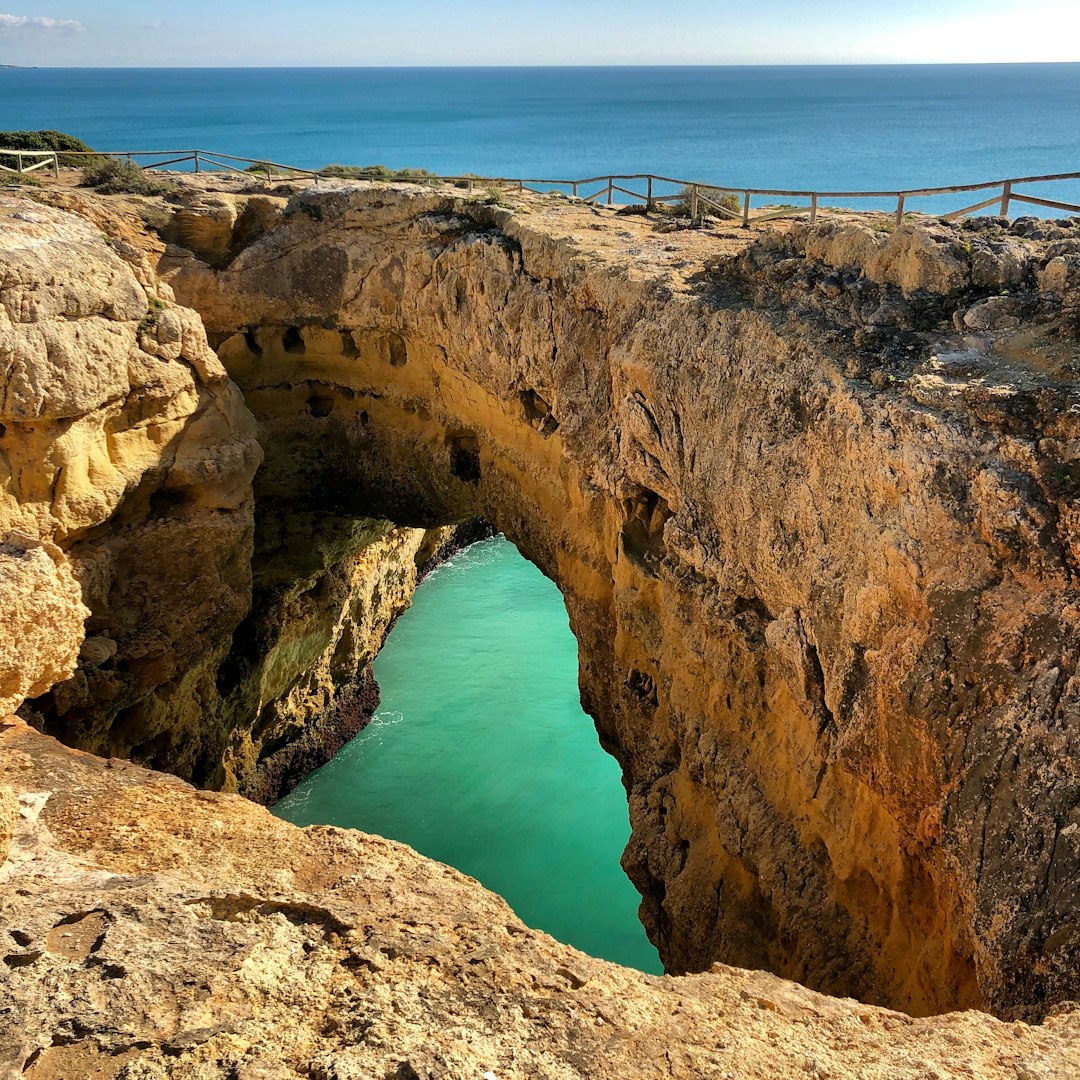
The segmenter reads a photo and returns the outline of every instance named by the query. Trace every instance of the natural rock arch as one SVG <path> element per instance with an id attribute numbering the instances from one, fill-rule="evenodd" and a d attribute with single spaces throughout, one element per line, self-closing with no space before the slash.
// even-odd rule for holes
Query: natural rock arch
<path id="1" fill-rule="evenodd" d="M 1077 722 L 1074 522 L 1068 478 L 1077 431 L 1068 387 L 1026 371 L 995 370 L 993 386 L 934 364 L 919 352 L 957 306 L 975 299 L 971 261 L 978 255 L 984 290 L 1001 289 L 1021 254 L 948 249 L 948 235 L 909 229 L 888 240 L 858 225 L 795 231 L 703 272 L 708 236 L 673 244 L 642 222 L 591 238 L 594 209 L 528 199 L 514 212 L 436 191 L 359 188 L 299 196 L 258 240 L 218 270 L 174 248 L 158 267 L 181 301 L 198 310 L 226 367 L 259 422 L 266 462 L 254 482 L 265 539 L 251 566 L 270 597 L 211 664 L 218 685 L 199 761 L 223 763 L 205 782 L 251 783 L 265 747 L 340 736 L 291 721 L 330 701 L 336 677 L 355 669 L 357 626 L 373 641 L 411 587 L 418 561 L 446 536 L 429 528 L 478 514 L 499 525 L 561 587 L 581 649 L 582 700 L 625 773 L 634 833 L 624 862 L 644 898 L 644 921 L 672 971 L 702 969 L 716 959 L 778 971 L 817 987 L 924 1012 L 978 1003 L 1005 1014 L 1035 1013 L 1075 992 Z M 151 686 L 146 705 L 167 737 L 170 701 Z M 860 286 L 849 299 L 829 268 L 853 263 Z M 351 660 L 332 670 L 340 641 Z M 365 588 L 364 619 L 349 614 Z M 868 326 L 891 325 L 880 345 Z M 310 659 L 318 675 L 296 681 Z M 1017 809 L 1017 790 L 1038 812 Z M 186 508 L 161 506 L 170 521 Z"/>
<path id="2" fill-rule="evenodd" d="M 1017 439 L 1037 440 L 1040 424 L 1017 379 L 1009 400 L 988 406 L 980 389 L 928 403 L 929 391 L 881 392 L 844 373 L 865 364 L 831 325 L 746 302 L 767 279 L 769 257 L 741 265 L 742 282 L 705 298 L 665 262 L 656 238 L 640 271 L 603 243 L 594 251 L 560 225 L 561 207 L 532 204 L 515 213 L 440 194 L 356 190 L 300 196 L 276 228 L 215 274 L 187 261 L 166 266 L 181 297 L 200 311 L 227 367 L 262 420 L 303 432 L 336 431 L 348 475 L 377 517 L 426 526 L 478 514 L 495 523 L 561 587 L 581 649 L 581 697 L 625 772 L 634 832 L 624 863 L 644 897 L 644 921 L 671 970 L 697 970 L 715 959 L 774 969 L 818 987 L 924 1011 L 982 1003 L 1006 1012 L 1065 991 L 1073 946 L 1067 933 L 1050 940 L 1022 915 L 1032 859 L 1055 881 L 1071 857 L 1043 826 L 1024 827 L 1008 808 L 1017 782 L 1070 813 L 1074 780 L 1043 774 L 1054 740 L 1076 752 L 1076 701 L 1059 674 L 1073 663 L 1071 539 L 1050 550 L 1006 522 L 1045 514 L 1047 461 L 1017 480 Z M 952 264 L 917 232 L 874 256 L 879 302 L 917 322 L 912 296 L 939 288 L 955 296 Z M 1043 682 L 1057 695 L 1034 729 L 1005 730 Z M 1073 902 L 1053 887 L 1041 895 L 1054 926 Z M 838 257 L 810 234 L 802 258 L 808 263 Z M 1018 619 L 1025 644 L 1002 645 L 1000 635 Z"/>

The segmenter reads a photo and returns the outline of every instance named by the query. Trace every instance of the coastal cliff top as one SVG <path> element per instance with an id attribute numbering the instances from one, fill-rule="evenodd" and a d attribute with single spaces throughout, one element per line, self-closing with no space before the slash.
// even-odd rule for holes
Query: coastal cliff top
<path id="1" fill-rule="evenodd" d="M 80 173 L 68 169 L 38 188 L 18 193 L 90 217 L 121 250 L 126 243 L 159 260 L 189 252 L 218 269 L 226 266 L 284 215 L 305 210 L 329 226 L 356 211 L 386 215 L 389 205 L 399 201 L 402 213 L 416 213 L 418 200 L 444 212 L 465 211 L 512 235 L 524 234 L 554 246 L 559 255 L 719 310 L 750 306 L 779 318 L 799 317 L 823 333 L 843 372 L 887 389 L 907 380 L 917 393 L 984 383 L 1027 388 L 1071 385 L 1080 369 L 1080 218 L 1053 219 L 980 217 L 954 224 L 932 216 L 911 213 L 898 231 L 891 213 L 824 210 L 813 225 L 800 217 L 742 224 L 707 216 L 697 225 L 666 212 L 643 213 L 644 207 L 599 206 L 561 195 L 489 189 L 480 180 L 472 192 L 451 185 L 331 179 L 319 183 L 269 182 L 230 173 L 164 174 L 173 189 L 162 196 L 102 195 L 76 187 Z"/>
<path id="2" fill-rule="evenodd" d="M 649 976 L 586 956 L 521 923 L 505 903 L 470 878 L 392 841 L 332 827 L 295 828 L 241 797 L 197 791 L 173 778 L 67 749 L 11 718 L 0 725 L 0 843 L 3 919 L 11 937 L 1 1004 L 23 1019 L 0 1039 L 2 1061 L 30 1061 L 22 1075 L 31 1080 L 79 1075 L 138 1080 L 314 1076 L 334 1080 L 380 1077 L 616 1077 L 863 1078 L 993 1077 L 1050 1080 L 1080 1071 L 1080 1013 L 1065 1010 L 1038 1028 L 970 1012 L 923 1019 L 818 994 L 769 974 L 716 965 L 712 973 L 674 978 Z"/>

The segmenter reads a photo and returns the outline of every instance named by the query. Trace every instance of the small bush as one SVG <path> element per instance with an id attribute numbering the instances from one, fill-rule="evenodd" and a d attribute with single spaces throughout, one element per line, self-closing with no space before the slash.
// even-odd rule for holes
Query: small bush
<path id="1" fill-rule="evenodd" d="M 146 312 L 140 321 L 137 328 L 137 332 L 141 334 L 151 334 L 156 330 L 159 312 L 164 310 L 165 306 L 163 302 L 156 298 L 151 298 Z"/>
<path id="2" fill-rule="evenodd" d="M 424 169 L 408 169 L 392 170 L 383 165 L 353 166 L 330 164 L 318 170 L 320 176 L 335 178 L 357 179 L 386 182 L 396 180 L 409 180 L 423 183 L 433 181 L 437 175 Z"/>
<path id="3" fill-rule="evenodd" d="M 83 170 L 83 176 L 80 186 L 92 188 L 100 193 L 114 194 L 162 195 L 174 189 L 173 184 L 155 175 L 150 171 L 144 171 L 131 161 L 115 158 L 104 158 Z"/>
<path id="4" fill-rule="evenodd" d="M 742 203 L 739 195 L 733 192 L 701 185 L 697 185 L 698 192 L 713 202 L 734 213 L 741 213 Z M 691 211 L 691 190 L 689 186 L 684 186 L 679 193 L 679 199 L 668 203 L 671 212 L 678 216 L 689 216 Z M 711 208 L 707 203 L 699 202 L 699 214 L 707 214 Z"/>
<path id="5" fill-rule="evenodd" d="M 145 225 L 151 230 L 159 235 L 163 235 L 171 224 L 173 215 L 167 209 L 151 204 L 142 204 L 139 209 L 139 215 Z"/>
<path id="6" fill-rule="evenodd" d="M 246 167 L 243 172 L 269 178 L 286 180 L 303 178 L 305 174 L 286 168 L 279 167 L 270 163 L 258 162 Z"/>
<path id="7" fill-rule="evenodd" d="M 39 188 L 43 186 L 39 180 L 32 174 L 24 174 L 0 172 L 0 186 L 9 185 Z"/>
<path id="8" fill-rule="evenodd" d="M 40 130 L 38 131 L 0 131 L 0 148 L 13 150 L 48 151 L 90 151 L 91 147 L 75 137 L 56 130 Z M 79 166 L 85 162 L 86 158 L 59 153 L 59 164 L 63 166 Z M 0 164 L 9 168 L 16 167 L 17 159 L 9 155 L 0 155 Z M 33 163 L 26 160 L 26 164 Z"/>

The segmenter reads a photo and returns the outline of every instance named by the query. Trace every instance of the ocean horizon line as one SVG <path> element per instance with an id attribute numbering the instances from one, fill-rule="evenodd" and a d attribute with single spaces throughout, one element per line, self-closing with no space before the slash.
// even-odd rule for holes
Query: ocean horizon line
<path id="1" fill-rule="evenodd" d="M 698 63 L 632 63 L 628 62 L 585 64 L 357 64 L 296 65 L 278 64 L 192 65 L 26 65 L 0 63 L 0 70 L 39 71 L 409 71 L 580 71 L 679 70 L 696 71 L 741 69 L 762 70 L 817 69 L 821 70 L 922 68 L 927 69 L 980 68 L 1015 68 L 1080 67 L 1080 60 L 1052 60 L 1044 61 L 872 61 L 750 63 L 746 62 Z"/>

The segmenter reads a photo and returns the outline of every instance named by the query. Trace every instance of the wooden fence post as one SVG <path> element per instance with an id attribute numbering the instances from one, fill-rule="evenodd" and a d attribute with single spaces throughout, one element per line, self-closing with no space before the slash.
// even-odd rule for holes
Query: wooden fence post
<path id="1" fill-rule="evenodd" d="M 578 183 L 573 181 L 572 186 L 572 196 L 577 199 L 578 196 Z"/>
<path id="2" fill-rule="evenodd" d="M 653 209 L 653 180 L 650 175 L 647 180 L 647 188 L 646 211 L 648 212 Z"/>
<path id="3" fill-rule="evenodd" d="M 898 231 L 902 227 L 903 221 L 905 197 L 902 193 L 898 197 L 897 208 L 895 216 L 895 227 Z"/>
<path id="4" fill-rule="evenodd" d="M 17 153 L 17 172 L 21 175 L 23 172 L 23 157 L 21 153 Z"/>
<path id="5" fill-rule="evenodd" d="M 606 201 L 608 206 L 613 205 L 613 191 L 614 187 L 613 178 L 609 176 L 609 181 L 607 189 L 607 194 Z"/>
<path id="6" fill-rule="evenodd" d="M 815 223 L 817 217 L 818 203 L 818 198 L 817 194 L 813 194 L 811 198 L 811 204 L 809 220 L 811 224 Z"/>
<path id="7" fill-rule="evenodd" d="M 751 200 L 751 195 L 749 191 L 744 192 L 743 215 L 742 227 L 747 228 L 749 227 L 750 220 Z"/>
<path id="8" fill-rule="evenodd" d="M 199 151 L 195 150 L 193 153 L 194 167 L 194 172 L 199 174 L 200 170 L 200 166 Z"/>
<path id="9" fill-rule="evenodd" d="M 1001 202 L 1000 207 L 1000 216 L 1004 217 L 1008 217 L 1012 188 L 1012 180 L 1004 182 Z"/>
<path id="10" fill-rule="evenodd" d="M 691 225 L 698 219 L 698 189 L 696 185 L 691 185 L 690 190 L 690 211 Z"/>

